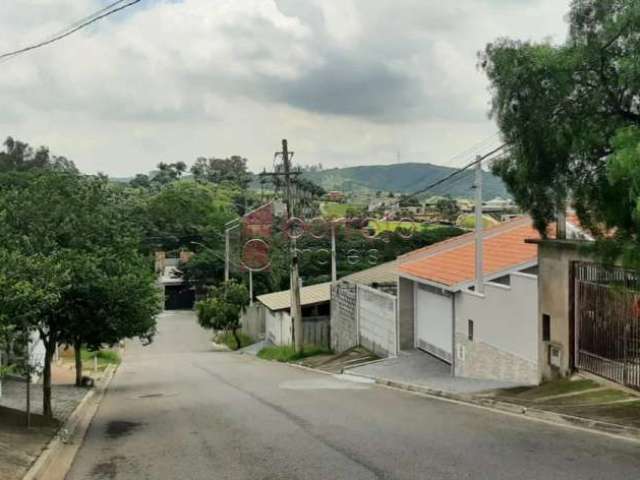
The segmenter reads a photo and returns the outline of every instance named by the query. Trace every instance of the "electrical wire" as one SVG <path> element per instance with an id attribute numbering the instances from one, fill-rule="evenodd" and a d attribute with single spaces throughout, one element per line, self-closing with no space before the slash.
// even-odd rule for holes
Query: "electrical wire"
<path id="1" fill-rule="evenodd" d="M 505 148 L 509 144 L 505 143 L 498 147 L 470 162 L 464 166 L 458 169 L 446 176 L 417 191 L 405 196 L 392 204 L 390 205 L 396 205 L 401 201 L 405 201 L 418 195 L 425 193 L 459 175 L 474 166 L 491 157 Z"/>
<path id="2" fill-rule="evenodd" d="M 48 39 L 32 45 L 2 54 L 0 54 L 0 61 L 4 61 L 17 56 L 51 44 L 61 40 L 107 17 L 141 2 L 143 0 L 132 0 L 125 4 L 112 9 L 111 7 L 121 4 L 123 0 L 114 3 L 87 17 L 88 20 L 77 22 L 60 33 Z"/>

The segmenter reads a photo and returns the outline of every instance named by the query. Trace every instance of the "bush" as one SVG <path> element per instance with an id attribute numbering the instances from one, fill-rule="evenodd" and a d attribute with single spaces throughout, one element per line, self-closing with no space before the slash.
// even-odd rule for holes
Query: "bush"
<path id="1" fill-rule="evenodd" d="M 312 345 L 305 346 L 302 353 L 296 353 L 294 347 L 289 345 L 285 346 L 272 346 L 263 348 L 258 354 L 259 359 L 271 360 L 281 362 L 291 362 L 303 359 L 309 357 L 322 354 L 330 354 L 331 350 L 320 346 Z"/>
<path id="2" fill-rule="evenodd" d="M 222 344 L 227 346 L 232 350 L 236 350 L 239 348 L 243 348 L 252 344 L 256 342 L 248 335 L 242 332 L 237 332 L 238 337 L 240 340 L 240 346 L 238 346 L 232 332 L 228 331 L 223 331 L 225 332 L 221 332 L 214 337 L 214 342 L 218 344 Z"/>

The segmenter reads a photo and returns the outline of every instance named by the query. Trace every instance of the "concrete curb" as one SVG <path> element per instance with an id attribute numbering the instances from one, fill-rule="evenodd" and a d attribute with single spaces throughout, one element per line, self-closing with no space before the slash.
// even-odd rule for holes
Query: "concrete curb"
<path id="1" fill-rule="evenodd" d="M 83 441 L 90 424 L 117 370 L 117 366 L 111 364 L 105 371 L 103 379 L 98 386 L 88 392 L 46 447 L 31 467 L 22 480 L 64 480 Z"/>
<path id="2" fill-rule="evenodd" d="M 404 383 L 382 378 L 360 374 L 348 373 L 351 375 L 374 380 L 376 384 L 391 388 L 476 406 L 506 413 L 557 425 L 585 430 L 617 437 L 622 439 L 640 442 L 640 429 L 587 418 L 552 412 L 523 406 L 489 398 L 466 394 L 457 394 L 434 389 L 424 386 Z"/>
<path id="3" fill-rule="evenodd" d="M 345 370 L 342 374 L 368 379 L 381 386 L 453 402 L 477 407 L 508 414 L 526 419 L 539 421 L 557 426 L 561 426 L 610 436 L 625 440 L 640 442 L 640 429 L 596 420 L 587 418 L 574 416 L 525 407 L 515 404 L 474 395 L 456 394 L 435 389 L 424 386 L 399 382 L 391 380 L 363 374 L 356 374 Z M 333 376 L 337 374 L 298 364 L 273 361 L 265 362 L 274 362 L 306 371 Z"/>

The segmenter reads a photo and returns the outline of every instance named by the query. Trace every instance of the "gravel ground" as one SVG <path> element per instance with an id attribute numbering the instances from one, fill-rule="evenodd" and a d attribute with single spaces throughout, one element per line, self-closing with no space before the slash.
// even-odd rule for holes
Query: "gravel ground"
<path id="1" fill-rule="evenodd" d="M 71 385 L 52 385 L 52 405 L 55 419 L 62 420 L 67 418 L 86 394 L 88 390 L 81 388 L 77 388 Z M 3 381 L 3 395 L 0 399 L 0 406 L 21 410 L 26 410 L 26 383 L 14 380 Z M 42 414 L 42 385 L 36 384 L 31 386 L 31 404 L 32 412 L 38 414 Z"/>

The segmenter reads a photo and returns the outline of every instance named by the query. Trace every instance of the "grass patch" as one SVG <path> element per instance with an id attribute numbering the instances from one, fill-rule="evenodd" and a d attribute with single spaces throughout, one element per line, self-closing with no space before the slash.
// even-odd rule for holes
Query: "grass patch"
<path id="1" fill-rule="evenodd" d="M 113 350 L 105 349 L 97 352 L 97 359 L 99 367 L 105 367 L 111 364 L 117 365 L 121 363 L 121 358 L 119 353 Z M 81 352 L 81 356 L 83 363 L 87 364 L 91 363 L 92 364 L 94 356 L 96 356 L 96 352 L 90 351 L 83 348 Z"/>
<path id="2" fill-rule="evenodd" d="M 439 227 L 417 222 L 386 221 L 388 220 L 374 220 L 369 222 L 369 227 L 373 229 L 378 234 L 389 232 L 393 233 L 400 229 L 404 230 L 404 234 L 408 234 L 414 232 L 421 232 Z"/>
<path id="3" fill-rule="evenodd" d="M 545 404 L 563 406 L 580 405 L 592 405 L 603 404 L 622 400 L 633 399 L 632 395 L 621 390 L 607 389 L 573 395 L 568 397 L 552 398 L 549 399 L 540 403 L 543 407 Z"/>
<path id="4" fill-rule="evenodd" d="M 599 387 L 599 383 L 586 379 L 574 380 L 566 379 L 562 379 L 548 382 L 536 387 L 520 387 L 512 389 L 507 389 L 502 391 L 504 395 L 512 396 L 526 400 L 534 400 L 538 398 L 548 397 L 587 390 Z"/>
<path id="5" fill-rule="evenodd" d="M 216 343 L 225 345 L 232 350 L 236 350 L 239 348 L 243 348 L 252 344 L 256 342 L 248 335 L 240 331 L 237 332 L 240 342 L 240 346 L 238 346 L 232 332 L 225 331 L 227 332 L 221 332 L 216 335 L 213 340 Z"/>
<path id="6" fill-rule="evenodd" d="M 640 428 L 640 401 L 632 402 L 607 405 L 602 405 L 579 407 L 573 407 L 555 408 L 549 409 L 560 413 L 564 413 L 582 417 L 592 418 L 607 422 Z"/>
<path id="7" fill-rule="evenodd" d="M 318 355 L 332 353 L 329 349 L 322 347 L 313 345 L 305 346 L 302 353 L 296 353 L 293 346 L 272 346 L 263 348 L 258 354 L 258 357 L 265 360 L 272 360 L 282 362 L 291 362 Z"/>

